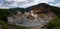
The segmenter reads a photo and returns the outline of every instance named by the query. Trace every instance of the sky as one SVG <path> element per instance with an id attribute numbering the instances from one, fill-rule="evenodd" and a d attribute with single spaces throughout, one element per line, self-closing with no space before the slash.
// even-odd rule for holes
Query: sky
<path id="1" fill-rule="evenodd" d="M 26 8 L 32 6 L 37 5 L 41 3 L 46 3 L 52 6 L 55 6 L 60 7 L 60 0 L 0 0 L 0 8 L 16 8 L 14 7 Z"/>

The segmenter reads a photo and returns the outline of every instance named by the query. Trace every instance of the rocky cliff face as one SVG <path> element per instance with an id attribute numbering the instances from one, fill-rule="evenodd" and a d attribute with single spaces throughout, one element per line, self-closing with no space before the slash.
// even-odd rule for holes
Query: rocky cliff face
<path id="1" fill-rule="evenodd" d="M 9 23 L 18 25 L 26 27 L 37 27 L 35 26 L 41 27 L 45 25 L 54 18 L 57 16 L 51 11 L 50 10 L 50 6 L 44 3 L 40 3 L 42 4 L 39 4 L 34 7 L 28 12 L 24 14 L 21 13 L 10 17 L 8 17 L 8 21 Z M 28 15 L 27 16 L 27 14 L 28 14 Z M 12 22 L 12 20 L 13 20 L 13 21 Z"/>
<path id="2" fill-rule="evenodd" d="M 57 16 L 51 11 L 50 6 L 44 3 L 42 3 L 35 6 L 35 7 L 30 10 L 30 12 L 31 16 L 43 19 L 44 20 L 49 20 Z"/>

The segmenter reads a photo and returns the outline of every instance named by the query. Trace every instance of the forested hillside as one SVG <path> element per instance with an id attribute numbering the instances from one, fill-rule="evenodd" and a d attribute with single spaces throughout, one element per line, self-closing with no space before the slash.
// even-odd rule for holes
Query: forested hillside
<path id="1" fill-rule="evenodd" d="M 55 13 L 57 16 L 57 17 L 48 23 L 45 27 L 48 29 L 60 29 L 60 8 L 52 6 L 51 9 L 51 11 Z"/>

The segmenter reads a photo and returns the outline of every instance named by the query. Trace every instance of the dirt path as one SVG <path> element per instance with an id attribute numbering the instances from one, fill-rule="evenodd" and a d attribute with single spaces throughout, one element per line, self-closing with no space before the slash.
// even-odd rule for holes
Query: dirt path
<path id="1" fill-rule="evenodd" d="M 16 26 L 8 24 L 7 27 L 8 25 L 8 29 L 25 29 L 27 28 Z"/>

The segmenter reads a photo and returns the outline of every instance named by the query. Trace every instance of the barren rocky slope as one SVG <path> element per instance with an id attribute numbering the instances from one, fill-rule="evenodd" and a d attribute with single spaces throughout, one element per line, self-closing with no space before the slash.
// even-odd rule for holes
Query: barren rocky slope
<path id="1" fill-rule="evenodd" d="M 10 16 L 9 18 L 8 16 L 8 22 L 12 24 L 15 24 L 21 26 L 28 27 L 30 29 L 40 29 L 40 27 L 43 27 L 45 25 L 54 18 L 57 16 L 51 11 L 50 6 L 44 3 L 40 3 L 42 4 L 37 5 L 28 12 L 25 14 L 20 13 L 20 14 Z M 28 14 L 28 15 L 27 16 L 27 14 Z"/>

